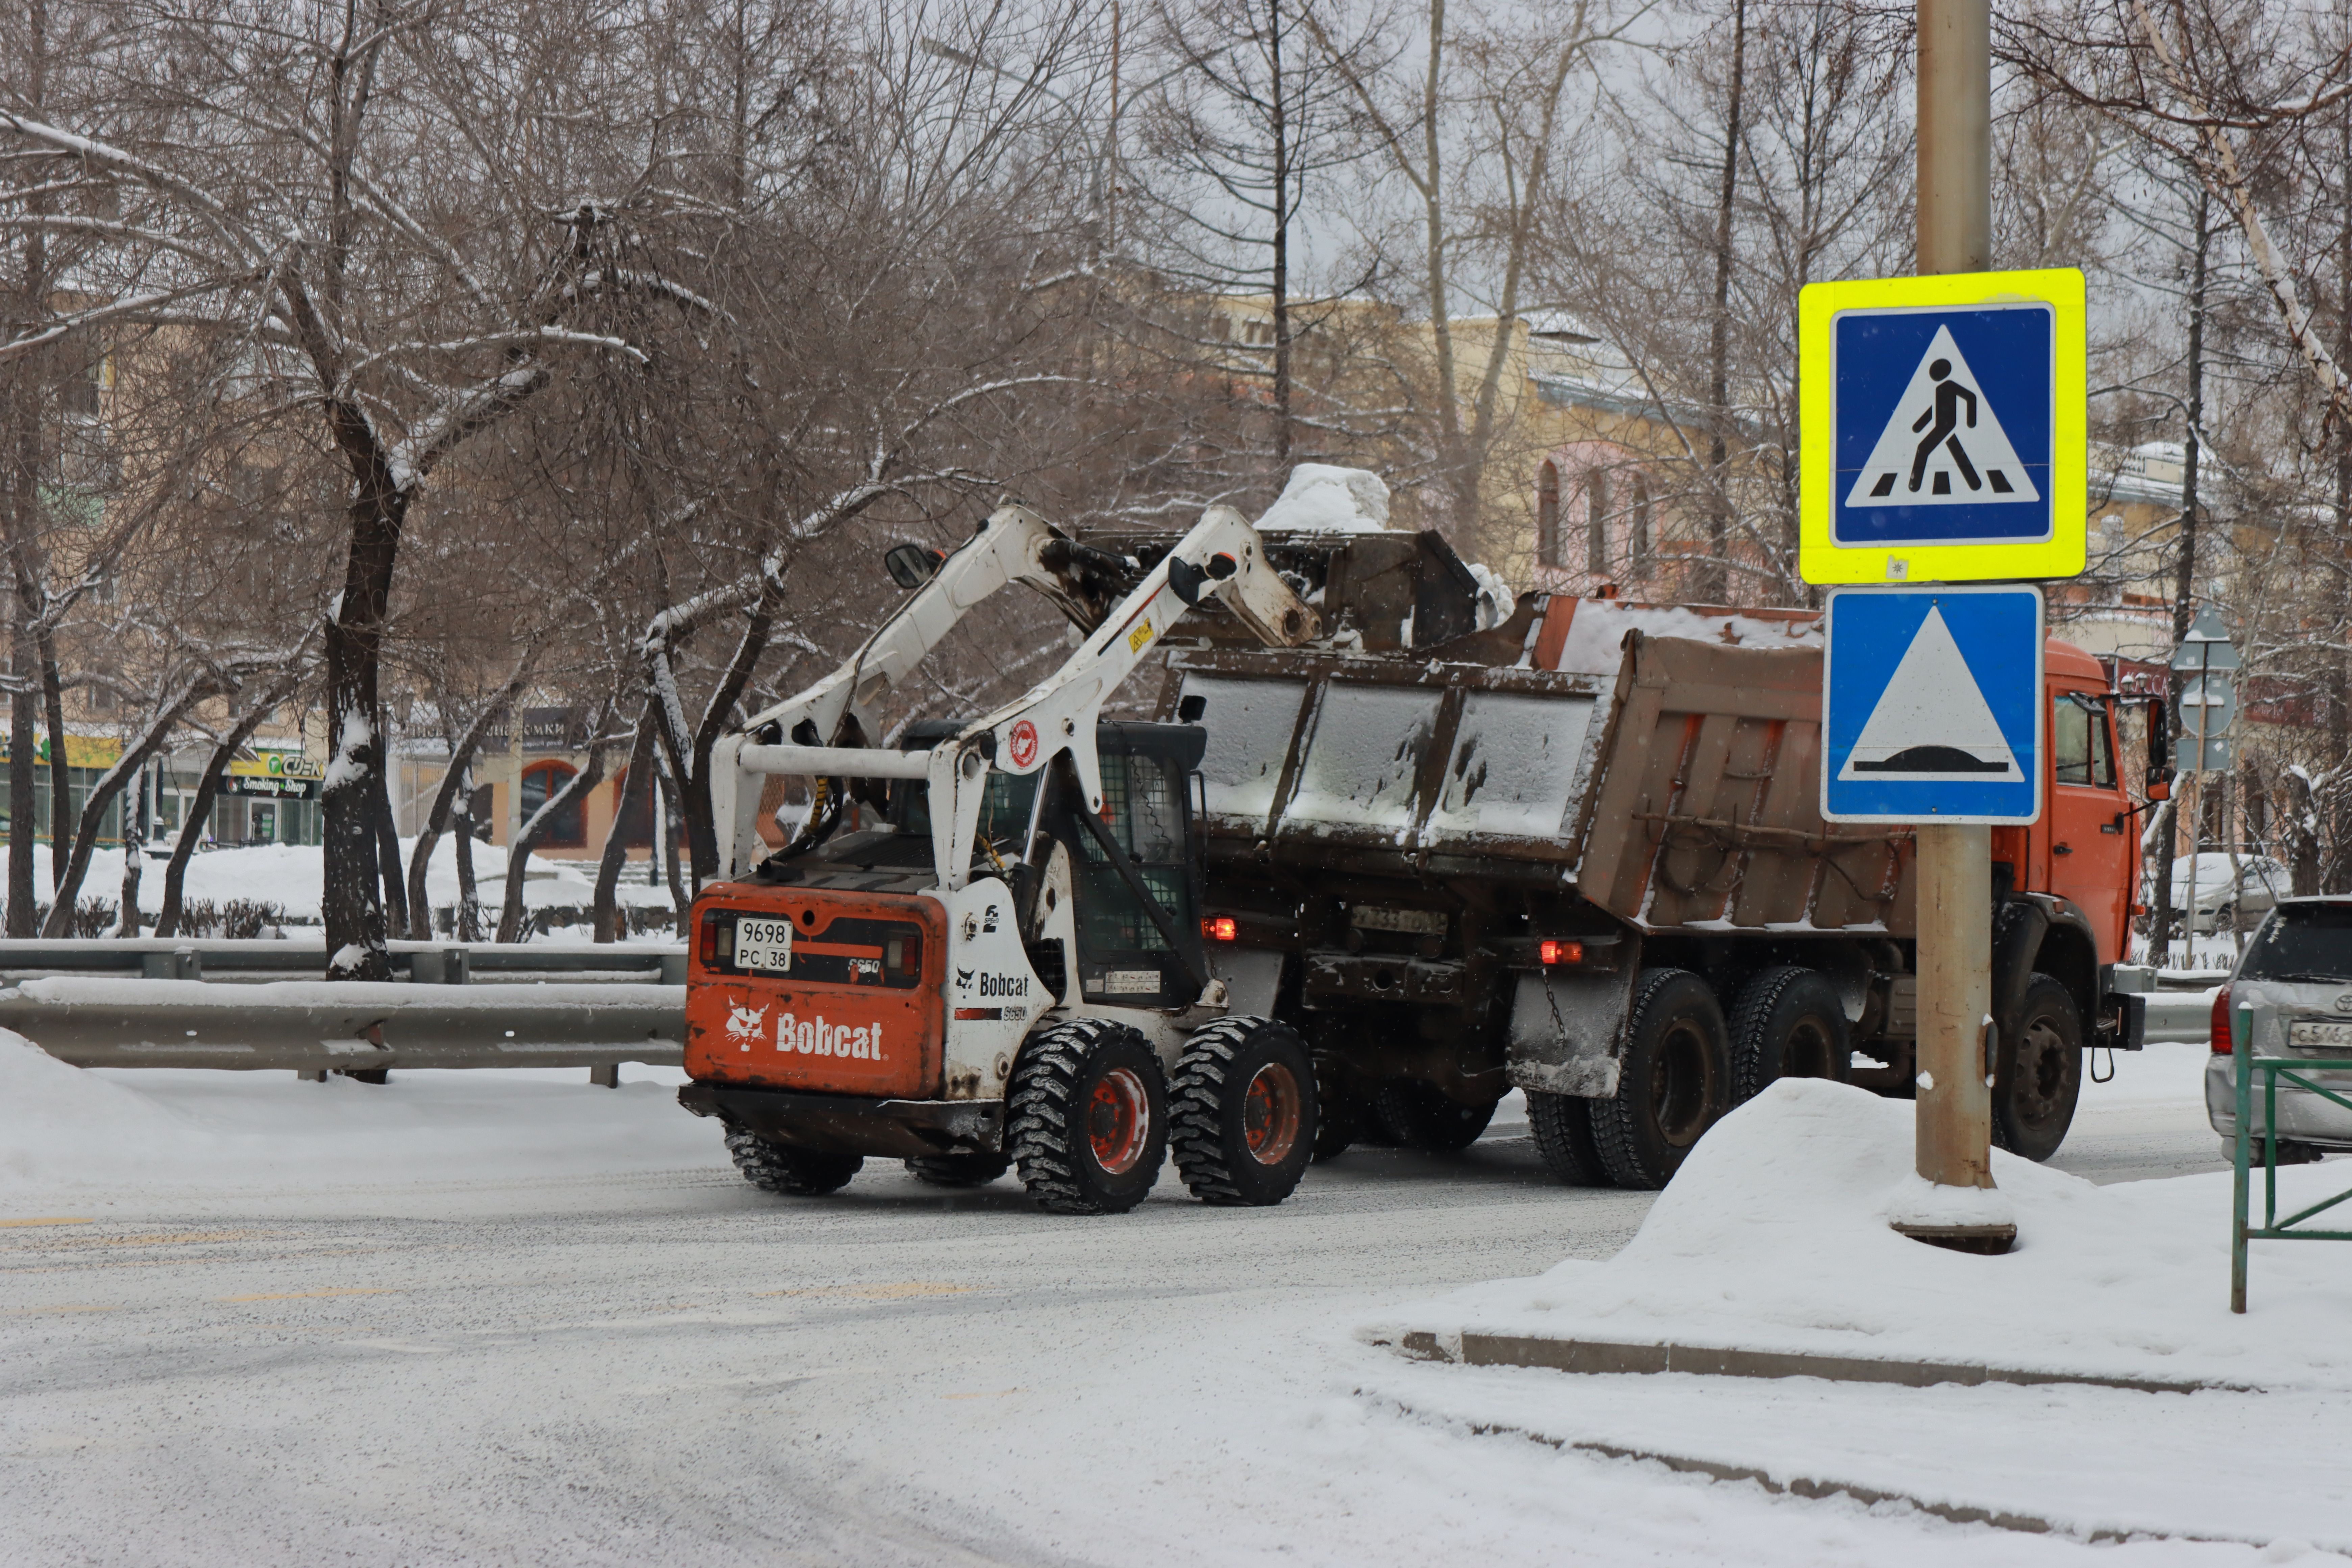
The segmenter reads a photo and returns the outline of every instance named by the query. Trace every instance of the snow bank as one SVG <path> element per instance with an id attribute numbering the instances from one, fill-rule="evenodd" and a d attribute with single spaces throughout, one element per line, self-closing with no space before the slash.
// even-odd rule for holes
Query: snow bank
<path id="1" fill-rule="evenodd" d="M 290 921 L 313 924 L 320 921 L 323 882 L 323 851 L 318 847 L 254 846 L 202 852 L 191 857 L 185 875 L 184 898 L 220 905 L 238 900 L 278 904 Z M 533 856 L 523 891 L 527 909 L 590 907 L 593 900 L 594 862 L 557 860 Z M 94 850 L 79 895 L 112 907 L 121 890 L 123 852 L 117 848 Z M 472 852 L 479 900 L 494 915 L 502 898 L 508 855 L 504 847 L 477 843 Z M 445 836 L 436 845 L 425 879 L 428 896 L 436 908 L 455 906 L 459 895 L 453 840 Z M 646 865 L 637 862 L 625 869 L 615 897 L 621 905 L 673 908 L 667 886 L 647 887 Z M 150 917 L 160 913 L 163 894 L 163 860 L 150 857 L 142 875 L 139 903 Z M 47 847 L 36 846 L 36 883 L 45 892 L 51 884 Z M 415 839 L 401 840 L 404 865 L 414 854 Z M 5 868 L 7 851 L 0 847 L 0 868 Z"/>
<path id="2" fill-rule="evenodd" d="M 1370 470 L 1305 462 L 1295 467 L 1283 492 L 1255 524 L 1261 531 L 1370 532 L 1386 531 L 1390 513 L 1390 495 L 1385 482 Z"/>
<path id="3" fill-rule="evenodd" d="M 395 1070 L 389 1085 L 362 1085 L 342 1078 L 306 1084 L 289 1073 L 148 1069 L 91 1070 L 67 1066 L 13 1032 L 0 1032 L 0 1200 L 13 1194 L 58 1189 L 247 1188 L 293 1182 L 314 1185 L 583 1176 L 725 1166 L 726 1158 L 714 1124 L 686 1113 L 675 1101 L 677 1071 L 629 1066 L 617 1090 L 589 1086 L 583 1069 Z"/>
<path id="4" fill-rule="evenodd" d="M 2013 1208 L 2020 1241 L 2008 1257 L 1980 1258 L 1927 1247 L 1891 1231 L 1886 1217 L 1913 1181 L 1914 1106 L 1823 1080 L 1781 1080 L 1709 1131 L 1623 1251 L 1606 1262 L 1569 1261 L 1537 1278 L 1479 1286 L 1378 1326 L 1378 1338 L 1417 1328 L 1632 1342 L 1717 1345 L 2275 1386 L 2352 1387 L 2352 1347 L 2340 1330 L 2352 1308 L 2352 1246 L 2254 1244 L 2249 1316 L 2228 1312 L 2230 1176 L 2202 1175 L 2101 1187 L 1995 1150 L 1994 1177 Z M 2331 1162 L 2281 1173 L 2282 1204 L 2298 1206 L 2346 1185 L 2352 1163 Z"/>

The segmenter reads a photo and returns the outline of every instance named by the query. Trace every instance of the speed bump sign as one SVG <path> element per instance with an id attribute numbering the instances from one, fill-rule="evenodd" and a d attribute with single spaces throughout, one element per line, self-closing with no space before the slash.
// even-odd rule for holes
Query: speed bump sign
<path id="1" fill-rule="evenodd" d="M 1873 279 L 1809 285 L 1801 294 L 1801 576 L 1810 584 L 1832 584 L 2051 579 L 2083 572 L 2087 549 L 2085 285 L 2079 270 L 2054 269 Z"/>

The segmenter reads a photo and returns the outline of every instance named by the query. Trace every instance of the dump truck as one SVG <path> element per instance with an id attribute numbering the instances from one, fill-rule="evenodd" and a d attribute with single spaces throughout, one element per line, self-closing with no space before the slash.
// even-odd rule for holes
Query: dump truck
<path id="1" fill-rule="evenodd" d="M 1916 991 L 1915 847 L 1909 827 L 1832 826 L 1820 816 L 1822 648 L 1805 612 L 1694 611 L 1530 595 L 1507 625 L 1412 653 L 1373 656 L 1214 646 L 1171 651 L 1161 716 L 1199 728 L 1210 961 L 1237 1009 L 1289 1022 L 1308 1041 L 1318 1077 L 1318 1154 L 1329 1158 L 1367 1135 L 1437 1150 L 1466 1146 L 1511 1088 L 1526 1090 L 1535 1142 L 1551 1173 L 1570 1183 L 1660 1187 L 1716 1119 L 1779 1076 L 1834 1077 L 1898 1096 L 1913 1092 Z M 2114 985 L 2137 900 L 2139 834 L 2116 743 L 2118 694 L 2096 659 L 2054 637 L 2047 646 L 2047 809 L 2036 824 L 1992 832 L 1994 1027 L 1989 1038 L 1997 1142 L 2036 1160 L 2055 1152 L 2072 1120 L 2089 1049 L 2139 1047 L 2145 1001 Z M 2147 794 L 2168 789 L 2161 750 L 2148 758 Z"/>

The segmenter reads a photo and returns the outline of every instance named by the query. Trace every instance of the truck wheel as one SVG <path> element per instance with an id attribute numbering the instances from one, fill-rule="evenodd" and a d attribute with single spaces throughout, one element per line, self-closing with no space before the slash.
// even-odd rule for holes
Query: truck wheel
<path id="1" fill-rule="evenodd" d="M 827 1194 L 845 1185 L 862 1168 L 862 1156 L 807 1149 L 770 1141 L 747 1131 L 734 1128 L 725 1135 L 728 1151 L 744 1178 L 761 1190 L 783 1195 L 810 1196 Z"/>
<path id="2" fill-rule="evenodd" d="M 1083 1017 L 1052 1026 L 1030 1038 L 1014 1068 L 1007 1095 L 1007 1151 L 1032 1198 L 1050 1212 L 1068 1214 L 1123 1213 L 1138 1205 L 1155 1183 L 1166 1154 L 1168 1119 L 1166 1088 L 1159 1058 L 1139 1031 L 1107 1020 Z"/>
<path id="3" fill-rule="evenodd" d="M 1730 1072 L 1723 1018 L 1712 988 L 1698 975 L 1682 969 L 1662 968 L 1641 974 L 1630 1013 L 1617 1093 L 1612 1099 L 1589 1101 L 1592 1131 L 1601 1163 L 1617 1186 L 1641 1191 L 1663 1188 L 1706 1131 L 1728 1109 Z"/>
<path id="4" fill-rule="evenodd" d="M 1316 1086 L 1316 1113 L 1311 1159 L 1317 1163 L 1325 1163 L 1345 1152 L 1362 1134 L 1366 1110 L 1337 1071 L 1318 1061 Z"/>
<path id="5" fill-rule="evenodd" d="M 1781 1078 L 1820 1078 L 1847 1082 L 1851 1075 L 1851 1048 L 1843 1003 L 1835 986 L 1819 971 L 1798 966 L 1779 966 L 1758 973 L 1741 987 L 1729 1023 L 1734 1104 L 1743 1103 Z"/>
<path id="6" fill-rule="evenodd" d="M 1605 1186 L 1611 1184 L 1608 1171 L 1601 1161 L 1592 1129 L 1591 1101 L 1580 1097 L 1529 1090 L 1526 1092 L 1531 1133 L 1547 1171 L 1566 1185 Z"/>
<path id="7" fill-rule="evenodd" d="M 1001 1154 L 971 1153 L 953 1153 L 911 1157 L 903 1162 L 908 1173 L 927 1184 L 946 1188 L 970 1188 L 987 1184 L 1003 1174 L 1009 1167 L 1009 1161 Z"/>
<path id="8" fill-rule="evenodd" d="M 2078 1101 L 2083 1068 L 2082 1023 L 2074 999 L 2063 984 L 2047 973 L 2035 973 L 2029 983 L 2022 1005 L 2012 1026 L 2002 1030 L 1996 1045 L 1991 1097 L 1991 1135 L 1996 1145 L 2037 1162 L 2049 1160 L 2063 1143 Z"/>
<path id="9" fill-rule="evenodd" d="M 1375 1118 L 1386 1125 L 1401 1146 L 1433 1152 L 1457 1152 L 1474 1143 L 1490 1121 L 1499 1100 L 1466 1106 L 1424 1082 L 1401 1079 L 1381 1085 L 1374 1093 Z"/>
<path id="10" fill-rule="evenodd" d="M 1244 1016 L 1223 1019 L 1191 1035 L 1170 1084 L 1170 1141 L 1176 1164 L 1195 1198 L 1216 1205 L 1270 1205 L 1290 1195 L 1302 1176 L 1315 1147 L 1318 1100 L 1313 1066 L 1303 1043 L 1290 1026 L 1271 1019 Z"/>

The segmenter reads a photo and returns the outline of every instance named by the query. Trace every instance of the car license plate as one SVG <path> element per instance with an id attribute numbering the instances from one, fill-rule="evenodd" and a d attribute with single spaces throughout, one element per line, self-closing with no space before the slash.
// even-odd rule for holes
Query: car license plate
<path id="1" fill-rule="evenodd" d="M 2292 1046 L 2325 1047 L 2335 1049 L 2352 1049 L 2352 1022 L 2330 1022 L 2313 1020 L 2294 1020 L 2289 1025 L 2289 1041 Z"/>
<path id="2" fill-rule="evenodd" d="M 790 920 L 739 916 L 735 931 L 735 963 L 739 968 L 753 973 L 780 973 L 790 972 L 793 927 Z"/>

